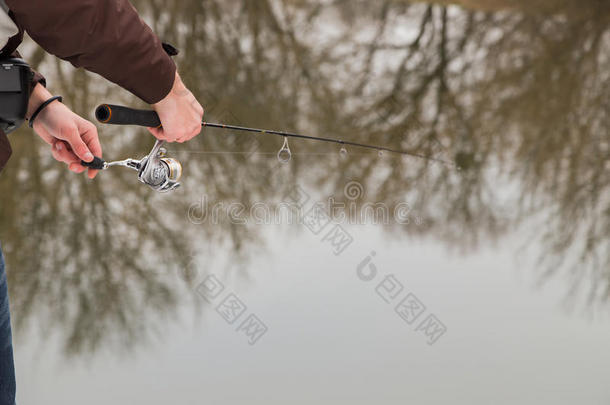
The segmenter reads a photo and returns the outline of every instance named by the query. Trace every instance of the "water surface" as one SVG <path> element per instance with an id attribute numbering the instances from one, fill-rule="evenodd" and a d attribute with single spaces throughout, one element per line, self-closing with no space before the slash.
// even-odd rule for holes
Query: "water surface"
<path id="1" fill-rule="evenodd" d="M 155 195 L 126 170 L 108 171 L 93 182 L 69 173 L 26 128 L 11 137 L 16 154 L 0 178 L 0 237 L 7 257 L 21 403 L 293 403 L 533 403 L 608 403 L 610 395 L 604 376 L 608 374 L 609 206 L 608 200 L 610 7 L 602 1 L 461 1 L 459 7 L 438 3 L 391 1 L 372 2 L 133 1 L 157 33 L 182 50 L 177 60 L 182 76 L 205 107 L 208 121 L 295 131 L 405 149 L 450 162 L 446 164 L 349 148 L 345 157 L 336 146 L 291 140 L 292 162 L 281 166 L 275 156 L 283 139 L 207 130 L 193 142 L 168 148 L 184 165 L 183 187 L 171 195 Z M 102 102 L 141 106 L 134 97 L 96 76 L 70 67 L 27 43 L 22 53 L 49 78 L 49 87 L 79 114 L 88 116 Z M 107 160 L 144 156 L 154 142 L 144 129 L 99 127 Z M 237 319 L 223 319 L 223 300 L 232 294 L 246 307 Z M 253 315 L 265 326 L 266 332 L 252 337 L 240 326 Z M 212 279 L 222 283 L 222 293 L 207 301 L 201 284 Z M 403 320 L 399 305 L 415 298 L 423 309 Z M 324 223 L 313 223 L 310 209 L 319 202 L 328 215 Z"/>

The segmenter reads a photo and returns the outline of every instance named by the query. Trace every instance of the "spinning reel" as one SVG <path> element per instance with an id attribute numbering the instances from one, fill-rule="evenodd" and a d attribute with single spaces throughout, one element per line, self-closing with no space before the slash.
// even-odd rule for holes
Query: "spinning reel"
<path id="1" fill-rule="evenodd" d="M 82 166 L 98 170 L 106 170 L 111 167 L 118 166 L 126 167 L 138 171 L 138 177 L 140 181 L 158 192 L 164 193 L 172 191 L 180 187 L 179 181 L 182 174 L 182 167 L 179 161 L 175 159 L 166 157 L 167 151 L 162 147 L 164 141 L 157 140 L 154 146 L 148 155 L 139 160 L 130 158 L 125 160 L 120 161 L 106 162 L 96 156 L 93 162 L 81 162 Z"/>

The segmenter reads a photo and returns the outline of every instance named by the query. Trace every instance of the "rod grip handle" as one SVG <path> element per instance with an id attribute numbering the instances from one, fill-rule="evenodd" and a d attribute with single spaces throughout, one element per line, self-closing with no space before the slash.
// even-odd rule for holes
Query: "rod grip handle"
<path id="1" fill-rule="evenodd" d="M 150 110 L 142 110 L 121 106 L 107 104 L 103 104 L 98 106 L 95 112 L 96 119 L 101 123 L 116 125 L 135 125 L 139 126 L 157 128 L 161 127 L 161 122 L 157 112 Z"/>
<path id="2" fill-rule="evenodd" d="M 94 161 L 90 162 L 81 161 L 81 165 L 88 168 L 96 170 L 104 170 L 106 162 L 102 159 L 98 157 L 94 157 Z"/>

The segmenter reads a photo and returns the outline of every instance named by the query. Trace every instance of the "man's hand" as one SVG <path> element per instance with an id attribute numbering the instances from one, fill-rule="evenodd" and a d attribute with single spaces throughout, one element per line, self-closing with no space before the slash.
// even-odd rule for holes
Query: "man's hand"
<path id="1" fill-rule="evenodd" d="M 82 118 L 74 113 L 62 103 L 54 101 L 45 108 L 37 117 L 34 123 L 34 130 L 40 137 L 52 147 L 52 153 L 54 158 L 69 165 L 69 169 L 77 174 L 88 170 L 80 164 L 82 160 L 86 162 L 93 162 L 94 156 L 102 157 L 102 149 L 99 141 L 96 127 L 90 122 Z M 53 96 L 40 84 L 35 88 L 30 99 L 27 117 L 30 117 L 41 104 Z M 90 169 L 87 176 L 93 180 L 98 171 Z"/>
<path id="2" fill-rule="evenodd" d="M 152 106 L 158 114 L 162 123 L 162 128 L 149 128 L 149 130 L 157 139 L 169 142 L 178 142 L 182 143 L 190 140 L 200 133 L 202 129 L 202 122 L 204 110 L 189 90 L 184 85 L 177 72 L 173 87 L 169 94 L 161 101 Z"/>

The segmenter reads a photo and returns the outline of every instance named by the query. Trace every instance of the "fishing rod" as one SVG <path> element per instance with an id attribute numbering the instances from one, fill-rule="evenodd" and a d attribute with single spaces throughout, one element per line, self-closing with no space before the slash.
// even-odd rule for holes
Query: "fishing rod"
<path id="1" fill-rule="evenodd" d="M 180 186 L 179 179 L 182 173 L 182 167 L 176 159 L 166 157 L 167 152 L 162 146 L 164 142 L 158 140 L 149 154 L 141 160 L 128 159 L 123 161 L 106 162 L 100 158 L 96 157 L 93 162 L 80 162 L 83 166 L 98 170 L 104 170 L 114 166 L 128 167 L 138 171 L 140 180 L 157 191 L 164 192 L 174 190 Z M 284 138 L 284 143 L 277 156 L 280 162 L 285 163 L 290 162 L 292 154 L 288 142 L 288 138 L 295 138 L 341 145 L 340 155 L 347 155 L 346 145 L 364 149 L 375 150 L 381 155 L 385 152 L 413 157 L 436 162 L 450 166 L 455 166 L 453 162 L 405 150 L 394 149 L 388 147 L 354 142 L 332 138 L 311 136 L 281 131 L 252 128 L 226 124 L 210 123 L 203 121 L 201 127 L 207 127 L 268 135 L 276 135 Z M 102 104 L 96 109 L 95 114 L 97 120 L 102 123 L 116 125 L 134 125 L 155 128 L 161 127 L 161 122 L 157 112 L 149 110 L 142 110 L 121 106 Z"/>

